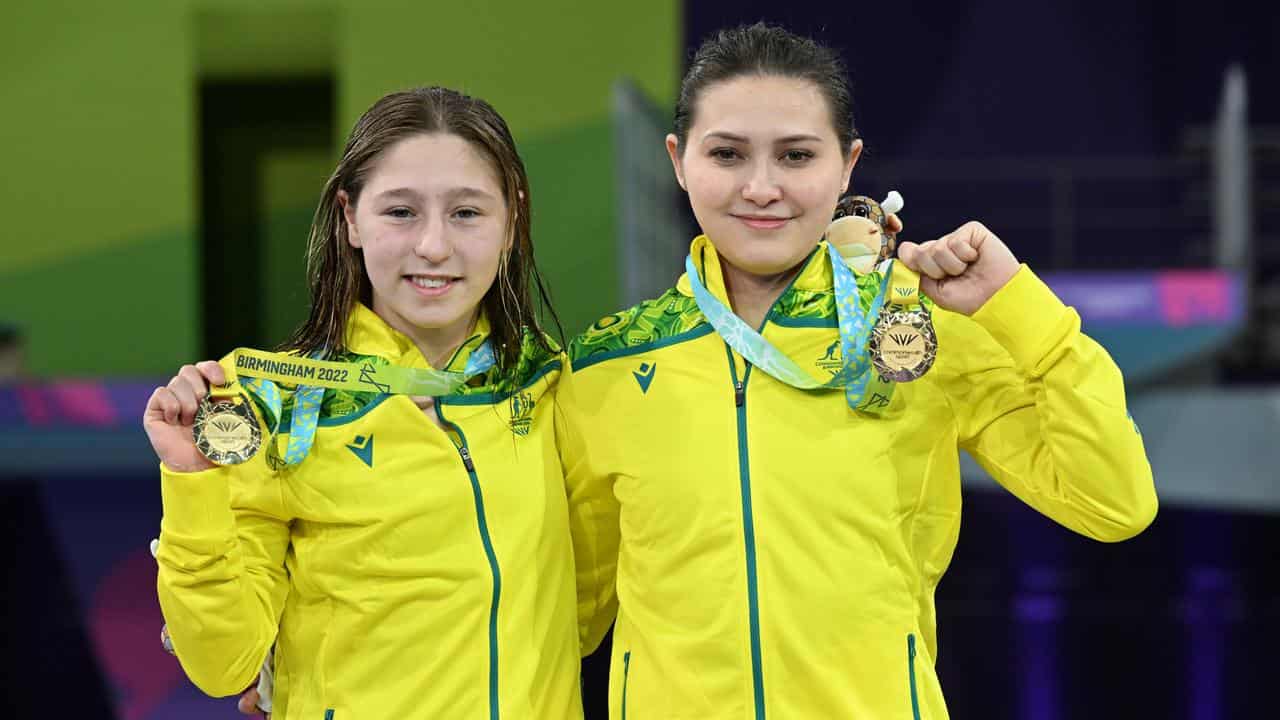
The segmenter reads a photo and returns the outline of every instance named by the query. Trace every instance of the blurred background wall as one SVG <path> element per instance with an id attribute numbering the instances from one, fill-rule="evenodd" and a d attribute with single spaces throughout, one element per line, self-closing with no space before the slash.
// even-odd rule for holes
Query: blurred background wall
<path id="1" fill-rule="evenodd" d="M 679 80 L 679 7 L 667 0 L 628 7 L 563 1 L 520 3 L 485 1 L 459 3 L 123 0 L 115 3 L 19 2 L 8 15 L 0 67 L 0 134 L 5 137 L 8 172 L 0 209 L 10 221 L 0 252 L 0 307 L 5 321 L 23 328 L 27 373 L 44 377 L 162 374 L 190 359 L 225 352 L 228 336 L 274 344 L 301 318 L 307 302 L 298 259 L 318 193 L 355 118 L 384 93 L 423 84 L 444 84 L 490 100 L 512 126 L 532 178 L 538 249 L 570 328 L 581 328 L 615 302 L 611 275 L 592 270 L 614 264 L 609 104 L 611 83 L 625 75 L 666 104 Z M 210 306 L 232 282 L 268 315 L 264 327 L 236 328 L 226 306 Z M 223 271 L 207 277 L 208 260 Z"/>
<path id="2" fill-rule="evenodd" d="M 768 18 L 840 48 L 853 71 L 856 121 L 868 147 L 854 174 L 854 190 L 875 196 L 903 191 L 908 240 L 934 237 L 973 217 L 990 225 L 1072 305 L 1125 371 L 1131 409 L 1144 435 L 1163 505 L 1154 526 L 1136 540 L 1112 547 L 1086 541 L 1035 515 L 966 463 L 965 522 L 953 564 L 939 591 L 940 675 L 955 718 L 1215 718 L 1272 713 L 1265 695 L 1280 629 L 1280 586 L 1273 559 L 1280 549 L 1280 100 L 1280 10 L 1260 3 L 969 0 L 862 6 L 821 1 L 483 2 L 464 3 L 121 0 L 111 3 L 12 2 L 0 31 L 0 131 L 6 161 L 0 189 L 0 538 L 8 589 L 0 601 L 0 704 L 13 717 L 226 718 L 234 708 L 198 694 L 159 646 L 153 562 L 145 550 L 160 515 L 155 463 L 137 421 L 147 395 L 182 363 L 244 345 L 268 347 L 285 337 L 305 309 L 301 254 L 316 198 L 352 123 L 382 93 L 421 84 L 446 84 L 490 100 L 510 123 L 531 175 L 537 252 L 570 336 L 603 314 L 662 290 L 676 276 L 692 225 L 661 148 L 685 57 L 714 28 Z M 607 647 L 584 664 L 589 717 L 603 716 Z"/>

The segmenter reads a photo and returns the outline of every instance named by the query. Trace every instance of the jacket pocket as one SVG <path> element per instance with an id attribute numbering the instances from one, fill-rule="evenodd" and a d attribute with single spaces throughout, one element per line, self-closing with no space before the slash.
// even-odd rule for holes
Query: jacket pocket
<path id="1" fill-rule="evenodd" d="M 909 683 L 911 708 L 913 720 L 921 720 L 919 705 L 916 675 L 915 670 L 916 644 L 916 639 L 914 634 L 907 634 L 907 667 Z"/>

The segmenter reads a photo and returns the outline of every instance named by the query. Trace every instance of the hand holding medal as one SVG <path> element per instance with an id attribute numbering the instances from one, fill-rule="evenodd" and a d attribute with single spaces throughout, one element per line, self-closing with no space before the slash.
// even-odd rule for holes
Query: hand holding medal
<path id="1" fill-rule="evenodd" d="M 169 469 L 180 472 L 195 472 L 214 468 L 210 458 L 224 457 L 229 453 L 251 456 L 261 442 L 260 430 L 252 413 L 242 399 L 233 399 L 210 401 L 210 387 L 223 385 L 227 381 L 223 369 L 216 361 L 206 361 L 193 365 L 185 365 L 165 387 L 154 390 L 144 413 L 144 428 L 159 459 Z M 202 432 L 198 448 L 196 433 L 197 426 L 210 429 L 208 433 Z"/>
<path id="2" fill-rule="evenodd" d="M 870 348 L 873 364 L 883 379 L 906 383 L 922 376 L 931 367 L 937 351 L 937 342 L 928 310 L 918 301 L 921 292 L 942 308 L 970 316 L 1013 277 L 1020 265 L 1007 246 L 979 222 L 970 222 L 942 238 L 921 244 L 906 241 L 897 247 L 897 258 L 888 269 L 887 297 L 872 334 Z M 896 233 L 902 226 L 890 227 L 885 220 L 903 207 L 901 196 L 892 191 L 882 206 L 863 195 L 842 199 L 827 237 L 837 247 L 849 267 L 859 274 L 869 273 L 875 264 L 894 254 Z"/>
<path id="3" fill-rule="evenodd" d="M 324 388 L 415 396 L 451 395 L 472 378 L 488 371 L 497 363 L 491 346 L 487 341 L 470 353 L 463 372 L 317 360 L 239 347 L 229 356 L 239 376 L 247 379 L 229 378 L 220 364 L 210 361 L 184 367 L 168 386 L 155 390 L 144 415 L 144 426 L 161 461 L 172 470 L 187 472 L 209 469 L 215 465 L 234 465 L 249 461 L 266 443 L 268 465 L 277 469 L 302 462 L 313 444 Z M 282 426 L 283 397 L 277 383 L 294 386 L 287 443 L 282 451 L 275 432 Z M 249 395 L 258 401 L 271 435 L 265 439 Z"/>
<path id="4" fill-rule="evenodd" d="M 866 275 L 878 270 L 883 277 L 867 349 L 874 371 L 870 396 L 885 400 L 893 394 L 889 382 L 909 382 L 920 378 L 931 368 L 937 353 L 937 342 L 928 308 L 920 302 L 920 277 L 903 262 L 891 259 L 896 246 L 896 234 L 902 229 L 901 222 L 889 223 L 904 206 L 903 197 L 894 190 L 881 204 L 865 196 L 850 196 L 840 200 L 826 234 L 832 253 L 835 295 L 845 317 L 857 314 L 857 295 L 851 274 Z M 858 350 L 850 345 L 845 352 Z"/>

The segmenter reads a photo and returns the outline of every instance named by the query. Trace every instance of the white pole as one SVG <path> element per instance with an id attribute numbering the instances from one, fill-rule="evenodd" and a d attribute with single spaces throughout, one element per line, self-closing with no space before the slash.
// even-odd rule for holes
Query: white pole
<path id="1" fill-rule="evenodd" d="M 1221 100 L 1215 125 L 1212 162 L 1213 194 L 1213 221 L 1215 232 L 1215 259 L 1219 268 L 1240 272 L 1247 288 L 1251 258 L 1252 216 L 1251 162 L 1248 132 L 1246 75 L 1241 65 L 1233 65 L 1226 70 Z"/>

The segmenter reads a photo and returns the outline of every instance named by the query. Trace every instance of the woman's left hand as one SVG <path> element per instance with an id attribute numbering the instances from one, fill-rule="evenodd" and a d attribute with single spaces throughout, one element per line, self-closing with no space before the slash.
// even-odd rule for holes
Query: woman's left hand
<path id="1" fill-rule="evenodd" d="M 921 276 L 920 290 L 942 308 L 970 316 L 1009 281 L 1019 269 L 1019 263 L 1007 246 L 993 233 L 979 222 L 970 221 L 954 231 L 936 240 L 923 243 L 901 242 L 898 248 L 898 258 Z"/>

